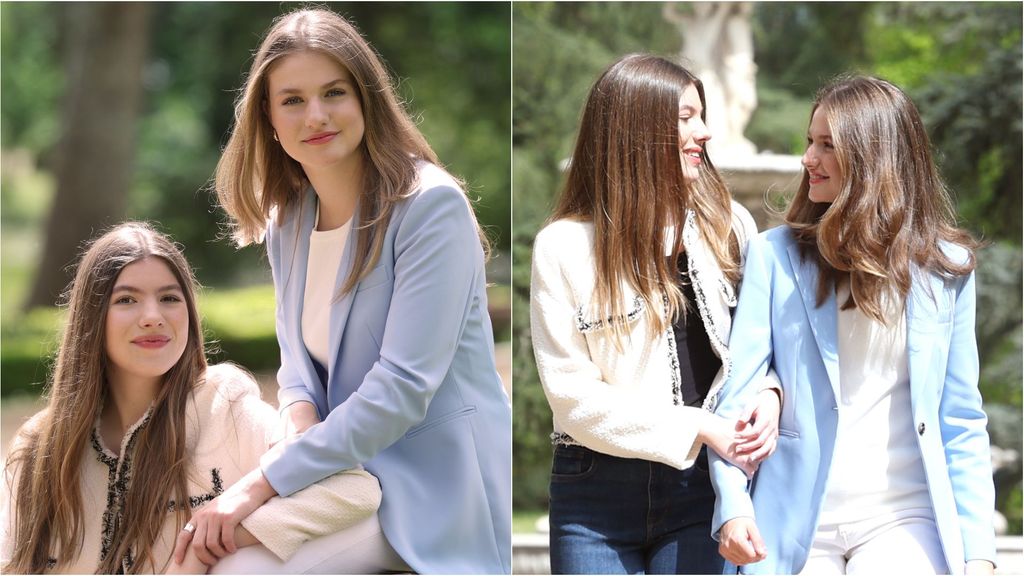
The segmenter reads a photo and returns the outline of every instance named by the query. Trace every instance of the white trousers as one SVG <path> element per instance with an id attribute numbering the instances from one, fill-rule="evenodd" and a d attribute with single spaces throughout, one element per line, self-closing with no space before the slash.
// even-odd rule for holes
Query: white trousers
<path id="1" fill-rule="evenodd" d="M 949 574 L 938 534 L 930 508 L 904 511 L 856 522 L 824 525 L 818 527 L 807 562 L 799 574 L 818 575 L 849 574 Z"/>
<path id="2" fill-rule="evenodd" d="M 242 548 L 235 553 L 224 558 L 211 568 L 210 574 L 373 574 L 391 572 L 412 572 L 407 564 L 400 558 L 387 541 L 382 531 L 377 514 L 368 518 L 340 532 L 312 540 L 303 544 L 289 560 L 282 561 L 261 544 Z"/>

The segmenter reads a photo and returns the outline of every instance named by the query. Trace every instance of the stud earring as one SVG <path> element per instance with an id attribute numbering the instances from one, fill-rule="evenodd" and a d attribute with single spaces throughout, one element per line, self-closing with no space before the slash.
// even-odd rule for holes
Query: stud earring
<path id="1" fill-rule="evenodd" d="M 274 141 L 279 141 L 279 138 L 277 133 L 276 130 L 273 130 L 273 137 Z"/>

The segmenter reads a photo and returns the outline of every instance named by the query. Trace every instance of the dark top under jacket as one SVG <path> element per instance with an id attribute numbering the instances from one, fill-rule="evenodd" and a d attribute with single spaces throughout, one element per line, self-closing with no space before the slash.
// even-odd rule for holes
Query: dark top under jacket
<path id="1" fill-rule="evenodd" d="M 712 347 L 700 315 L 695 294 L 688 270 L 688 261 L 685 252 L 678 257 L 678 265 L 680 272 L 680 284 L 686 300 L 686 309 L 684 314 L 678 315 L 673 324 L 673 329 L 676 343 L 681 379 L 681 392 L 685 406 L 701 406 L 706 397 L 722 363 Z"/>

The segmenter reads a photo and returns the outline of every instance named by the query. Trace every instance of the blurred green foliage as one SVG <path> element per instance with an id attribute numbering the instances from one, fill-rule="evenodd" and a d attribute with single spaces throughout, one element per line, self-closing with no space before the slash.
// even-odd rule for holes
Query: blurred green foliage
<path id="1" fill-rule="evenodd" d="M 298 7 L 298 3 L 232 3 L 178 2 L 152 5 L 149 51 L 143 77 L 144 107 L 138 128 L 138 149 L 127 217 L 159 221 L 176 240 L 191 248 L 189 258 L 205 284 L 244 283 L 270 280 L 260 249 L 238 250 L 217 236 L 224 218 L 207 187 L 233 118 L 233 101 L 259 40 L 274 17 Z M 324 3 L 353 21 L 382 56 L 398 80 L 398 90 L 443 163 L 466 181 L 480 220 L 498 251 L 508 253 L 510 210 L 510 7 L 503 3 Z M 0 146 L 6 156 L 15 150 L 26 154 L 44 173 L 53 170 L 53 152 L 61 133 L 61 104 L 64 77 L 59 3 L 3 3 L 0 7 L 2 39 Z M 40 227 L 39 213 L 27 212 L 8 200 L 21 195 L 5 180 L 3 188 L 3 220 L 18 229 Z"/>
<path id="2" fill-rule="evenodd" d="M 263 284 L 253 286 L 234 288 L 207 288 L 200 293 L 198 303 L 203 324 L 208 359 L 212 363 L 229 360 L 256 372 L 276 371 L 279 365 L 279 351 L 275 330 L 275 299 L 272 285 Z M 4 342 L 0 352 L 0 378 L 3 382 L 0 396 L 28 393 L 40 393 L 54 362 L 64 318 L 64 308 L 38 306 L 17 321 L 0 324 L 0 338 Z M 495 285 L 488 288 L 489 307 L 496 341 L 507 341 L 511 334 L 508 296 L 509 292 L 505 287 Z"/>
<path id="3" fill-rule="evenodd" d="M 531 533 L 536 531 L 536 525 L 540 518 L 546 515 L 546 510 L 513 510 L 512 529 L 513 534 L 526 533 Z"/>
<path id="4" fill-rule="evenodd" d="M 0 377 L 4 383 L 0 390 L 0 395 L 5 396 L 30 392 L 39 394 L 42 390 L 53 361 L 60 335 L 58 329 L 63 317 L 63 312 L 56 308 L 36 308 L 21 317 L 18 323 L 3 323 L 0 327 L 0 339 L 4 343 L 0 350 Z"/>
<path id="5" fill-rule="evenodd" d="M 182 245 L 202 284 L 215 287 L 202 297 L 214 360 L 230 359 L 256 371 L 276 368 L 278 354 L 273 329 L 273 295 L 263 246 L 239 251 L 221 235 L 224 217 L 207 187 L 234 116 L 233 104 L 260 39 L 274 18 L 303 4 L 258 2 L 242 3 L 173 2 L 151 5 L 148 55 L 141 80 L 144 92 L 127 218 L 152 220 Z M 380 54 L 394 75 L 399 93 L 443 163 L 465 181 L 479 218 L 495 249 L 488 280 L 500 284 L 488 291 L 496 339 L 508 340 L 510 333 L 507 260 L 511 203 L 510 140 L 510 6 L 497 3 L 378 3 L 318 3 L 351 19 Z M 40 251 L 42 228 L 54 193 L 55 152 L 61 131 L 64 78 L 62 17 L 65 7 L 58 3 L 0 3 L 0 148 L 3 152 L 0 188 L 2 231 L 0 297 L 3 395 L 13 393 L 44 380 L 57 337 L 60 313 L 52 308 L 23 313 L 19 310 Z M 226 286 L 258 286 L 225 292 Z"/>
<path id="6" fill-rule="evenodd" d="M 274 326 L 274 294 L 271 284 L 251 287 L 219 290 L 209 289 L 200 294 L 199 303 L 210 362 L 228 359 L 256 372 L 277 368 L 279 355 Z M 4 344 L 0 353 L 3 386 L 0 392 L 4 396 L 31 391 L 40 392 L 46 379 L 57 349 L 65 313 L 63 308 L 47 308 L 39 307 L 25 314 L 17 324 L 7 323 L 0 329 Z"/>
<path id="7" fill-rule="evenodd" d="M 801 155 L 814 94 L 820 85 L 844 71 L 884 76 L 902 86 L 917 103 L 931 135 L 934 154 L 955 199 L 962 224 L 990 243 L 978 253 L 978 339 L 982 365 L 981 384 L 995 444 L 1020 452 L 1022 263 L 1021 236 L 1022 131 L 1021 3 L 755 3 L 752 19 L 759 105 L 745 133 L 762 150 Z M 641 51 L 674 57 L 682 46 L 678 31 L 662 17 L 661 3 L 523 3 L 514 5 L 513 171 L 515 180 L 513 245 L 514 505 L 525 510 L 546 506 L 552 417 L 536 373 L 529 332 L 529 286 L 532 240 L 548 215 L 562 183 L 560 164 L 569 156 L 587 91 L 603 69 L 624 53 Z M 1007 517 L 1013 534 L 1021 531 L 1019 458 L 1017 468 L 997 479 L 1000 509 Z"/>

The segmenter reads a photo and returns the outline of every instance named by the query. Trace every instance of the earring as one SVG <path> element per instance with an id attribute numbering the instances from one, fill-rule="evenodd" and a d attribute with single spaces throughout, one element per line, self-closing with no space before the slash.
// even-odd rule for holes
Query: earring
<path id="1" fill-rule="evenodd" d="M 273 137 L 274 141 L 279 141 L 278 135 L 276 131 L 277 130 L 273 130 Z"/>

